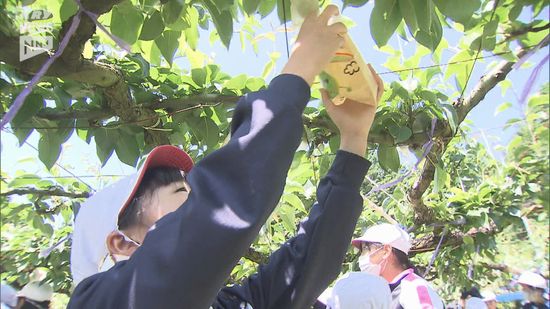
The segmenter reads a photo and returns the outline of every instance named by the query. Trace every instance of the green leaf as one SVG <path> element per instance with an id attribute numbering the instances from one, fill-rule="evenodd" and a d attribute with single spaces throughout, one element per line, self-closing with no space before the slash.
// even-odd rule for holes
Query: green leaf
<path id="1" fill-rule="evenodd" d="M 153 10 L 155 10 L 155 6 L 159 3 L 159 0 L 139 0 L 139 2 L 144 11 L 149 13 Z M 166 1 L 162 1 L 163 3 Z"/>
<path id="2" fill-rule="evenodd" d="M 32 128 L 26 128 L 28 127 L 20 128 L 16 128 L 12 127 L 13 132 L 14 134 L 17 138 L 20 146 L 22 146 L 28 138 L 29 137 L 33 130 Z"/>
<path id="3" fill-rule="evenodd" d="M 191 26 L 183 16 L 179 16 L 177 20 L 175 22 L 168 24 L 166 24 L 166 28 L 173 30 L 182 31 L 186 30 L 187 29 Z"/>
<path id="4" fill-rule="evenodd" d="M 442 163 L 441 162 L 437 164 L 436 163 L 436 167 L 434 177 L 434 184 L 433 189 L 434 193 L 437 193 L 441 191 L 445 186 L 448 176 L 448 175 L 444 168 Z"/>
<path id="5" fill-rule="evenodd" d="M 457 85 L 460 92 L 465 86 L 466 80 L 469 73 L 472 67 L 473 63 L 472 61 L 466 61 L 472 59 L 473 55 L 470 50 L 464 49 L 451 58 L 449 61 L 451 63 L 448 67 L 445 74 L 445 79 L 449 79 L 452 75 L 456 75 Z"/>
<path id="6" fill-rule="evenodd" d="M 466 245 L 473 246 L 474 244 L 474 240 L 471 236 L 465 235 L 467 236 L 463 236 L 463 241 Z"/>
<path id="7" fill-rule="evenodd" d="M 434 9 L 432 12 L 432 21 L 429 34 L 432 41 L 432 47 L 427 47 L 429 48 L 433 51 L 437 50 L 438 47 L 442 39 L 443 31 L 442 25 L 439 17 L 435 11 Z"/>
<path id="8" fill-rule="evenodd" d="M 533 1 L 533 16 L 536 17 L 544 10 L 542 9 L 548 6 L 548 1 Z"/>
<path id="9" fill-rule="evenodd" d="M 406 32 L 405 29 L 404 24 L 405 23 L 401 22 L 398 27 L 397 30 L 398 35 L 403 39 L 403 40 L 408 41 L 408 37 Z"/>
<path id="10" fill-rule="evenodd" d="M 336 152 L 340 147 L 340 137 L 338 136 L 334 136 L 330 138 L 329 142 L 329 146 L 332 153 L 336 153 Z"/>
<path id="11" fill-rule="evenodd" d="M 508 20 L 511 21 L 511 22 L 516 20 L 519 16 L 520 15 L 523 8 L 524 7 L 522 3 L 517 3 L 509 10 L 508 15 Z"/>
<path id="12" fill-rule="evenodd" d="M 155 44 L 158 48 L 163 56 L 171 66 L 178 46 L 178 41 L 181 35 L 181 31 L 169 30 L 165 30 L 160 37 L 155 38 Z"/>
<path id="13" fill-rule="evenodd" d="M 286 23 L 286 22 L 291 20 L 291 15 L 290 2 L 285 0 L 277 0 L 277 12 L 279 20 L 282 23 Z M 283 1 L 285 1 L 284 3 L 283 5 Z"/>
<path id="14" fill-rule="evenodd" d="M 288 207 L 280 207 L 278 213 L 278 214 L 285 229 L 288 232 L 294 231 L 296 227 L 295 220 L 296 220 L 295 213 L 292 208 Z"/>
<path id="15" fill-rule="evenodd" d="M 244 11 L 247 15 L 251 15 L 255 13 L 256 12 L 261 1 L 259 0 L 243 0 L 243 7 Z"/>
<path id="16" fill-rule="evenodd" d="M 484 26 L 483 35 L 484 38 L 482 43 L 482 47 L 484 50 L 491 51 L 495 48 L 496 42 L 496 31 L 498 27 L 499 21 L 499 20 L 498 16 L 495 16 L 491 21 Z"/>
<path id="17" fill-rule="evenodd" d="M 438 16 L 435 11 L 431 0 L 400 0 L 399 5 L 403 16 L 411 33 L 417 42 L 433 51 L 436 49 L 442 37 L 442 27 Z"/>
<path id="18" fill-rule="evenodd" d="M 436 94 L 431 91 L 425 89 L 420 91 L 419 96 L 423 99 L 430 102 L 431 103 L 435 104 L 438 100 Z"/>
<path id="19" fill-rule="evenodd" d="M 78 11 L 78 6 L 74 0 L 63 0 L 63 2 L 60 8 L 60 13 L 59 11 L 61 23 L 67 20 L 72 16 Z"/>
<path id="20" fill-rule="evenodd" d="M 414 118 L 412 129 L 413 133 L 422 133 L 431 128 L 431 120 L 432 118 L 424 111 L 422 111 L 415 115 L 415 120 Z"/>
<path id="21" fill-rule="evenodd" d="M 399 127 L 399 128 L 396 135 L 394 136 L 395 138 L 396 143 L 400 143 L 405 141 L 409 139 L 412 135 L 412 131 L 410 128 L 406 127 Z"/>
<path id="22" fill-rule="evenodd" d="M 49 224 L 45 223 L 40 226 L 40 230 L 44 235 L 44 236 L 48 237 L 48 238 L 52 236 L 54 231 L 52 226 Z"/>
<path id="23" fill-rule="evenodd" d="M 280 58 L 280 53 L 278 52 L 272 52 L 270 55 L 270 61 L 266 64 L 262 73 L 262 78 L 266 79 L 267 77 L 271 72 L 275 66 L 277 59 Z"/>
<path id="24" fill-rule="evenodd" d="M 399 0 L 399 7 L 401 14 L 407 25 L 409 30 L 413 35 L 414 36 L 420 28 L 419 27 L 418 20 L 416 14 L 415 5 L 417 5 L 416 1 L 417 2 L 421 2 L 420 1 L 410 0 Z"/>
<path id="25" fill-rule="evenodd" d="M 213 120 L 207 117 L 201 117 L 195 122 L 195 126 L 192 127 L 193 132 L 203 141 L 203 143 L 207 145 L 209 149 L 213 149 L 217 144 L 219 140 L 219 129 L 217 125 L 213 121 Z"/>
<path id="26" fill-rule="evenodd" d="M 265 84 L 265 80 L 262 78 L 257 77 L 253 77 L 246 80 L 246 88 L 250 91 L 257 91 L 266 86 Z"/>
<path id="27" fill-rule="evenodd" d="M 168 26 L 175 23 L 180 20 L 181 13 L 182 13 L 185 6 L 185 1 L 183 0 L 170 0 L 169 2 L 162 6 L 162 17 L 164 21 L 164 24 Z M 182 29 L 178 29 L 176 30 L 180 30 Z"/>
<path id="28" fill-rule="evenodd" d="M 283 201 L 288 203 L 289 204 L 297 210 L 305 214 L 306 213 L 307 213 L 304 205 L 302 201 L 297 195 L 293 194 L 285 194 L 282 199 Z"/>
<path id="29" fill-rule="evenodd" d="M 149 40 L 153 40 L 159 36 L 163 32 L 165 27 L 162 18 L 160 11 L 156 10 L 144 21 L 139 38 L 138 39 L 147 41 Z"/>
<path id="30" fill-rule="evenodd" d="M 40 160 L 44 163 L 47 169 L 50 170 L 58 159 L 61 152 L 61 145 L 62 141 L 53 133 L 47 133 L 45 134 L 41 134 L 38 145 L 39 156 Z"/>
<path id="31" fill-rule="evenodd" d="M 144 18 L 140 10 L 135 7 L 130 1 L 125 1 L 113 7 L 111 17 L 111 33 L 131 45 L 136 42 L 143 22 Z"/>
<path id="32" fill-rule="evenodd" d="M 505 102 L 503 103 L 497 107 L 494 114 L 495 116 L 508 109 L 512 106 L 512 103 L 510 102 Z"/>
<path id="33" fill-rule="evenodd" d="M 120 160 L 124 163 L 134 167 L 137 165 L 138 160 L 140 153 L 137 141 L 135 135 L 130 134 L 125 131 L 121 129 L 117 131 L 119 136 L 118 141 L 114 144 L 116 154 Z"/>
<path id="34" fill-rule="evenodd" d="M 450 104 L 441 104 L 441 106 L 445 114 L 447 120 L 450 126 L 453 133 L 453 134 L 457 132 L 458 126 L 459 125 L 458 120 L 458 116 L 456 112 L 456 110 L 454 106 Z"/>
<path id="35" fill-rule="evenodd" d="M 267 16 L 274 10 L 277 3 L 277 0 L 261 0 L 258 9 L 258 11 L 263 19 L 265 17 Z"/>
<path id="36" fill-rule="evenodd" d="M 376 43 L 379 47 L 386 45 L 389 39 L 393 34 L 402 20 L 402 16 L 400 10 L 398 0 L 375 0 L 374 8 L 371 14 L 370 23 L 371 34 Z"/>
<path id="37" fill-rule="evenodd" d="M 343 8 L 350 7 L 360 7 L 366 4 L 369 0 L 344 0 L 343 3 Z"/>
<path id="38" fill-rule="evenodd" d="M 205 83 L 206 85 L 207 72 L 202 68 L 194 68 L 196 69 L 192 69 L 191 74 L 192 79 L 195 84 L 200 87 L 204 87 Z"/>
<path id="39" fill-rule="evenodd" d="M 185 20 L 191 25 L 184 30 L 186 42 L 188 43 L 191 49 L 196 50 L 198 44 L 199 36 L 198 28 L 199 16 L 197 9 L 190 5 L 186 11 Z"/>
<path id="40" fill-rule="evenodd" d="M 227 81 L 224 86 L 226 87 L 224 88 L 235 90 L 239 90 L 244 89 L 247 81 L 247 77 L 246 74 L 240 74 Z"/>
<path id="41" fill-rule="evenodd" d="M 207 8 L 212 18 L 214 24 L 221 40 L 225 47 L 229 49 L 230 42 L 233 35 L 233 18 L 229 10 L 225 10 L 220 12 L 212 0 L 204 0 L 202 1 Z"/>
<path id="42" fill-rule="evenodd" d="M 40 230 L 42 229 L 42 227 L 44 224 L 41 217 L 38 215 L 33 215 L 32 218 L 32 224 L 33 228 Z"/>
<path id="43" fill-rule="evenodd" d="M 395 81 L 390 84 L 390 88 L 392 91 L 392 96 L 396 95 L 403 99 L 404 100 L 408 100 L 411 98 L 410 95 L 409 91 L 402 86 L 400 82 Z"/>
<path id="44" fill-rule="evenodd" d="M 115 148 L 115 145 L 118 141 L 118 135 L 115 130 L 109 129 L 99 128 L 94 130 L 94 138 L 96 145 L 96 153 L 102 164 L 103 167 L 112 154 Z"/>
<path id="45" fill-rule="evenodd" d="M 29 120 L 41 110 L 45 105 L 43 97 L 40 95 L 35 93 L 31 93 L 25 100 L 23 104 L 11 122 L 11 126 L 17 126 Z"/>
<path id="46" fill-rule="evenodd" d="M 512 86 L 512 82 L 509 80 L 508 79 L 501 81 L 498 85 L 500 86 L 501 90 L 501 96 L 503 97 L 505 96 L 508 89 L 508 88 Z"/>
<path id="47" fill-rule="evenodd" d="M 212 0 L 216 7 L 219 13 L 220 12 L 230 10 L 234 3 L 234 0 Z"/>
<path id="48" fill-rule="evenodd" d="M 464 24 L 468 23 L 474 14 L 479 8 L 481 4 L 481 0 L 466 0 L 460 1 L 438 0 L 432 0 L 441 13 L 446 16 L 457 22 Z"/>
<path id="49" fill-rule="evenodd" d="M 378 160 L 380 165 L 384 170 L 398 172 L 400 165 L 400 160 L 398 152 L 396 147 L 394 146 L 383 145 L 379 145 L 377 153 Z"/>

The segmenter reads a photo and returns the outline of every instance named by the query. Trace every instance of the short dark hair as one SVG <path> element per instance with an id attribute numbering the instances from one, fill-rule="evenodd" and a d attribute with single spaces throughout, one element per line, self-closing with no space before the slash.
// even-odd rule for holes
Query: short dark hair
<path id="1" fill-rule="evenodd" d="M 479 291 L 480 290 L 476 287 L 474 286 L 467 290 L 466 289 L 461 292 L 461 299 L 467 299 L 468 297 L 472 297 L 483 298 L 483 297 Z"/>
<path id="2" fill-rule="evenodd" d="M 143 199 L 148 197 L 157 189 L 185 179 L 184 173 L 177 168 L 167 167 L 155 167 L 149 169 L 146 171 L 134 196 L 130 203 L 122 213 L 119 215 L 118 226 L 120 230 L 124 230 L 135 225 L 139 222 L 139 215 L 141 211 Z"/>
<path id="3" fill-rule="evenodd" d="M 48 300 L 42 302 L 36 301 L 26 298 L 23 297 L 19 304 L 17 304 L 21 307 L 17 307 L 15 308 L 26 309 L 45 309 L 50 308 L 50 303 L 52 303 Z"/>
<path id="4" fill-rule="evenodd" d="M 411 262 L 407 254 L 400 250 L 392 247 L 392 252 L 396 258 L 399 265 L 404 269 L 414 268 L 414 266 Z"/>

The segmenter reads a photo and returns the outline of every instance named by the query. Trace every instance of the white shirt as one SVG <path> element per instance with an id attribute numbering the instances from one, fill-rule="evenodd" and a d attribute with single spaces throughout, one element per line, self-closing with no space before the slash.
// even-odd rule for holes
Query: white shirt
<path id="1" fill-rule="evenodd" d="M 439 296 L 426 280 L 414 273 L 413 269 L 407 269 L 395 277 L 390 284 L 396 283 L 401 279 L 399 286 L 391 293 L 395 297 L 397 292 L 399 304 L 405 309 L 429 309 L 433 308 L 440 309 L 444 308 L 443 302 Z"/>

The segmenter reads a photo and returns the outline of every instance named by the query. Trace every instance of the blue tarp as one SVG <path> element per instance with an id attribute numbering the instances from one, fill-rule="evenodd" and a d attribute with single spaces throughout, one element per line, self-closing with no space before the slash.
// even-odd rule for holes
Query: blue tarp
<path id="1" fill-rule="evenodd" d="M 518 291 L 519 292 L 508 293 L 504 294 L 500 294 L 496 296 L 497 302 L 502 302 L 500 303 L 507 302 L 522 301 L 524 298 L 523 293 Z"/>

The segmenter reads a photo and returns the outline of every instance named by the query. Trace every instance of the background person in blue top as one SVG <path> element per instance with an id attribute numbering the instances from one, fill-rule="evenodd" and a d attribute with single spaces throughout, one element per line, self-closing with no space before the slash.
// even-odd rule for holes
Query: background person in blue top
<path id="1" fill-rule="evenodd" d="M 69 304 L 70 308 L 240 308 L 307 308 L 338 274 L 356 222 L 362 210 L 362 199 L 358 191 L 370 164 L 364 157 L 368 134 L 373 121 L 377 101 L 369 105 L 351 101 L 337 107 L 326 99 L 327 111 L 341 132 L 341 146 L 327 175 L 320 183 L 317 192 L 318 203 L 312 207 L 309 217 L 300 224 L 297 235 L 272 254 L 267 264 L 259 267 L 258 272 L 240 285 L 223 288 L 232 269 L 251 244 L 265 221 L 278 203 L 294 153 L 300 142 L 302 130 L 301 114 L 310 97 L 309 87 L 318 73 L 327 65 L 337 48 L 341 45 L 346 28 L 341 24 L 327 25 L 329 18 L 339 13 L 336 7 L 330 6 L 319 16 L 310 16 L 304 22 L 292 54 L 281 75 L 275 78 L 266 90 L 248 94 L 242 98 L 235 109 L 232 125 L 232 137 L 228 144 L 206 157 L 194 166 L 189 156 L 174 146 L 161 146 L 153 150 L 138 173 L 116 183 L 91 197 L 82 207 L 76 219 L 71 256 L 71 268 L 77 285 Z M 110 260 L 116 263 L 106 271 L 99 272 Z M 378 101 L 382 92 L 382 81 L 378 79 Z"/>

